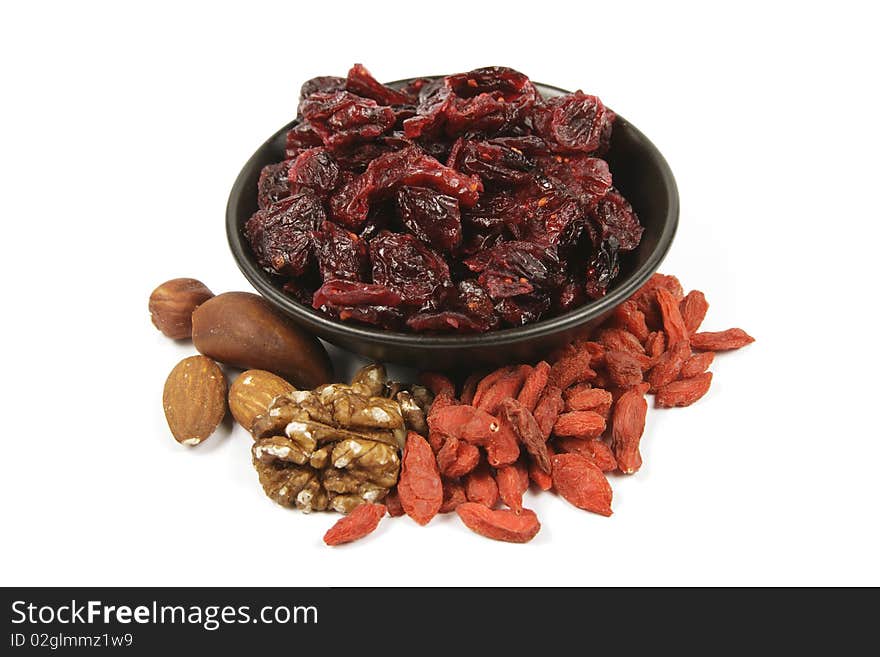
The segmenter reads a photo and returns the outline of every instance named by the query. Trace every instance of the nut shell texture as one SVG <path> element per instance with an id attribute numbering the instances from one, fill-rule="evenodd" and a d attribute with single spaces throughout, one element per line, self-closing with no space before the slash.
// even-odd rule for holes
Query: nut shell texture
<path id="1" fill-rule="evenodd" d="M 174 437 L 179 443 L 190 446 L 198 445 L 214 433 L 216 428 L 224 418 L 227 409 L 226 396 L 227 385 L 223 372 L 214 361 L 204 356 L 192 356 L 179 362 L 169 375 L 164 386 L 163 405 L 166 419 Z"/>

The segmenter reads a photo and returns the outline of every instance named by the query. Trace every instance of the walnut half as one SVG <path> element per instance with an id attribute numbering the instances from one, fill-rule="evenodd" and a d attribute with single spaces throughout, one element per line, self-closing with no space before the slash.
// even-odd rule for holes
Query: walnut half
<path id="1" fill-rule="evenodd" d="M 397 481 L 400 469 L 399 450 L 405 436 L 404 418 L 399 401 L 369 394 L 379 388 L 375 378 L 368 386 L 362 380 L 351 385 L 331 384 L 320 386 L 312 391 L 296 391 L 277 397 L 265 413 L 255 419 L 252 430 L 255 441 L 252 448 L 252 460 L 266 495 L 279 504 L 306 512 L 330 509 L 347 513 L 362 502 L 375 502 L 384 498 Z"/>

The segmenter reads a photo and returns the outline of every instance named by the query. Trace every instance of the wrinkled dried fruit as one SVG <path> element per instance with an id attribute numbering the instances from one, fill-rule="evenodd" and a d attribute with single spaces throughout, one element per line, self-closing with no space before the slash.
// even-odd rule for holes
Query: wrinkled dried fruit
<path id="1" fill-rule="evenodd" d="M 457 479 L 443 479 L 443 502 L 438 513 L 449 513 L 456 510 L 458 506 L 468 501 L 467 498 L 464 485 Z"/>
<path id="2" fill-rule="evenodd" d="M 617 400 L 613 412 L 611 437 L 613 450 L 620 471 L 626 474 L 631 474 L 635 472 L 641 467 L 642 461 L 639 449 L 640 440 L 644 431 L 647 408 L 647 403 L 641 390 L 634 389 L 626 392 Z"/>
<path id="3" fill-rule="evenodd" d="M 431 393 L 437 396 L 444 394 L 451 398 L 455 397 L 455 386 L 449 378 L 441 374 L 433 372 L 424 372 L 419 375 L 419 382 L 429 389 Z"/>
<path id="4" fill-rule="evenodd" d="M 472 444 L 449 435 L 440 449 L 436 454 L 437 464 L 442 475 L 446 477 L 455 478 L 463 476 L 476 468 L 480 460 L 479 448 Z"/>
<path id="5" fill-rule="evenodd" d="M 716 332 L 707 332 L 695 333 L 691 338 L 691 346 L 695 349 L 703 351 L 721 351 L 738 349 L 751 343 L 755 340 L 740 328 L 732 328 L 724 331 Z"/>
<path id="6" fill-rule="evenodd" d="M 692 378 L 706 371 L 714 360 L 715 353 L 711 351 L 697 353 L 688 358 L 682 366 L 678 376 L 682 379 Z"/>
<path id="7" fill-rule="evenodd" d="M 324 542 L 329 546 L 334 546 L 354 541 L 364 537 L 376 529 L 381 519 L 385 516 L 387 510 L 384 504 L 364 503 L 356 507 L 346 516 L 337 521 L 324 535 Z"/>
<path id="8" fill-rule="evenodd" d="M 390 491 L 384 500 L 384 503 L 387 509 L 389 516 L 394 517 L 399 517 L 405 515 L 405 512 L 399 498 L 399 494 L 395 488 L 394 490 Z"/>
<path id="9" fill-rule="evenodd" d="M 629 387 L 637 385 L 642 382 L 643 378 L 642 367 L 639 361 L 632 353 L 626 351 L 608 350 L 605 356 L 605 363 L 608 376 L 610 380 L 615 386 L 622 387 Z"/>
<path id="10" fill-rule="evenodd" d="M 423 437 L 413 432 L 408 432 L 402 462 L 400 477 L 397 488 L 402 506 L 408 515 L 421 525 L 425 525 L 438 513 L 443 501 L 442 483 L 433 452 Z"/>
<path id="11" fill-rule="evenodd" d="M 486 464 L 480 464 L 477 468 L 465 476 L 464 481 L 465 487 L 465 491 L 468 501 L 480 504 L 490 508 L 494 507 L 497 503 L 499 498 L 499 493 L 498 486 L 491 472 Z"/>
<path id="12" fill-rule="evenodd" d="M 691 405 L 705 395 L 711 384 L 712 372 L 706 372 L 691 378 L 675 381 L 664 386 L 656 392 L 655 401 L 655 406 L 659 408 L 664 407 L 682 407 Z"/>
<path id="13" fill-rule="evenodd" d="M 527 468 L 520 460 L 515 463 L 498 469 L 495 477 L 497 484 L 499 496 L 502 502 L 514 511 L 518 513 L 523 510 L 522 501 L 523 495 L 528 488 L 529 482 L 529 476 Z"/>
<path id="14" fill-rule="evenodd" d="M 260 264 L 283 278 L 280 286 L 299 302 L 308 303 L 334 319 L 416 332 L 487 332 L 503 326 L 521 326 L 568 310 L 604 295 L 620 270 L 620 255 L 637 247 L 644 231 L 631 205 L 616 188 L 605 157 L 616 117 L 597 97 L 578 92 L 544 98 L 527 76 L 507 67 L 488 67 L 432 79 L 423 78 L 396 88 L 379 83 L 362 64 L 354 64 L 346 77 L 316 76 L 302 85 L 296 124 L 286 134 L 285 160 L 262 168 L 257 191 L 258 210 L 244 231 Z M 312 301 L 312 292 L 336 279 L 387 285 L 403 297 L 404 304 L 381 304 L 364 295 L 351 303 Z M 437 262 L 415 255 L 411 245 L 386 240 L 383 231 L 415 240 L 437 255 Z M 639 307 L 628 314 L 626 326 L 642 337 L 644 324 Z M 394 283 L 378 280 L 375 271 L 396 268 L 403 274 Z M 372 281 L 359 254 L 371 252 Z M 449 273 L 437 291 L 439 262 Z M 345 229 L 356 232 L 362 244 L 353 243 Z M 339 230 L 321 227 L 325 219 Z M 384 243 L 382 255 L 373 242 Z"/>
<path id="15" fill-rule="evenodd" d="M 627 331 L 632 334 L 640 341 L 644 342 L 649 337 L 649 330 L 646 324 L 644 313 L 638 307 L 637 303 L 633 300 L 628 300 L 616 308 L 613 314 L 613 321 L 622 329 Z"/>
<path id="16" fill-rule="evenodd" d="M 606 425 L 605 417 L 593 411 L 574 411 L 560 414 L 553 427 L 553 433 L 558 436 L 580 438 L 585 439 L 598 438 L 605 431 Z"/>
<path id="17" fill-rule="evenodd" d="M 592 355 L 585 349 L 580 349 L 562 357 L 552 366 L 549 379 L 551 383 L 561 389 L 565 389 L 573 384 L 594 379 L 597 372 L 591 369 Z"/>
<path id="18" fill-rule="evenodd" d="M 656 361 L 666 350 L 666 344 L 665 333 L 662 331 L 655 331 L 650 333 L 645 343 L 645 350 L 648 356 Z"/>
<path id="19" fill-rule="evenodd" d="M 474 532 L 491 539 L 516 543 L 525 543 L 531 540 L 540 530 L 540 524 L 534 512 L 525 508 L 518 513 L 507 509 L 493 510 L 488 508 L 481 504 L 468 502 L 458 506 L 456 510 L 463 523 Z"/>
<path id="20" fill-rule="evenodd" d="M 445 435 L 452 436 L 484 448 L 489 462 L 494 468 L 515 462 L 520 453 L 516 438 L 510 428 L 500 423 L 497 418 L 480 409 L 464 405 L 456 405 L 434 410 L 429 414 L 428 423 L 431 431 L 437 431 Z"/>
<path id="21" fill-rule="evenodd" d="M 471 404 L 475 407 L 479 405 L 483 395 L 498 381 L 511 373 L 515 370 L 515 366 L 506 366 L 498 369 L 490 373 L 481 379 L 477 385 Z"/>
<path id="22" fill-rule="evenodd" d="M 606 516 L 611 516 L 612 490 L 605 476 L 598 466 L 585 457 L 578 454 L 570 453 L 568 454 L 558 454 L 552 457 L 553 471 L 552 477 L 555 490 L 570 503 L 579 508 Z"/>
<path id="23" fill-rule="evenodd" d="M 592 462 L 604 472 L 612 471 L 617 469 L 618 465 L 613 452 L 602 440 L 594 439 L 585 439 L 566 437 L 559 437 L 554 440 L 554 444 L 561 452 L 580 454 Z"/>
<path id="24" fill-rule="evenodd" d="M 691 354 L 690 345 L 686 342 L 680 342 L 673 346 L 661 356 L 648 374 L 647 381 L 650 385 L 649 389 L 653 392 L 678 378 L 680 372 L 685 362 L 687 361 Z"/>
<path id="25" fill-rule="evenodd" d="M 577 386 L 567 389 L 564 394 L 566 402 L 565 411 L 584 411 L 588 410 L 596 412 L 606 418 L 610 411 L 613 399 L 611 393 L 606 390 L 598 388 L 586 388 L 580 389 Z"/>
<path id="26" fill-rule="evenodd" d="M 553 486 L 552 476 L 541 469 L 534 460 L 534 459 L 529 458 L 528 468 L 529 478 L 540 490 L 547 491 L 551 490 Z M 555 453 L 553 446 L 548 444 L 547 447 L 549 456 L 552 457 Z"/>
<path id="27" fill-rule="evenodd" d="M 501 402 L 507 399 L 515 398 L 521 389 L 524 380 L 531 371 L 530 366 L 521 366 L 510 373 L 502 377 L 481 396 L 479 403 L 475 404 L 477 408 L 492 414 L 496 413 Z"/>
<path id="28" fill-rule="evenodd" d="M 680 311 L 686 328 L 689 334 L 693 334 L 698 330 L 708 311 L 709 305 L 705 298 L 704 294 L 698 290 L 693 290 L 686 295 L 684 299 L 680 302 Z"/>
<path id="29" fill-rule="evenodd" d="M 543 394 L 537 405 L 533 414 L 541 430 L 542 436 L 546 442 L 557 420 L 565 405 L 563 399 L 562 390 L 558 387 L 554 385 L 548 385 L 545 389 Z"/>
<path id="30" fill-rule="evenodd" d="M 656 291 L 656 296 L 662 319 L 663 325 L 663 329 L 667 338 L 668 348 L 671 348 L 680 342 L 688 340 L 689 334 L 681 314 L 679 303 L 681 301 L 665 288 L 660 287 Z"/>
<path id="31" fill-rule="evenodd" d="M 550 473 L 551 467 L 545 439 L 540 426 L 531 412 L 517 400 L 509 398 L 501 402 L 499 410 L 503 423 L 510 427 L 513 433 L 535 461 L 544 472 Z"/>
<path id="32" fill-rule="evenodd" d="M 534 411 L 537 404 L 549 380 L 551 368 L 547 362 L 542 360 L 537 364 L 527 376 L 519 393 L 517 399 L 524 407 L 530 411 Z"/>
<path id="33" fill-rule="evenodd" d="M 460 397 L 461 404 L 472 405 L 474 400 L 478 384 L 483 377 L 483 374 L 479 372 L 475 372 L 467 377 L 467 378 L 462 385 L 462 391 Z"/>

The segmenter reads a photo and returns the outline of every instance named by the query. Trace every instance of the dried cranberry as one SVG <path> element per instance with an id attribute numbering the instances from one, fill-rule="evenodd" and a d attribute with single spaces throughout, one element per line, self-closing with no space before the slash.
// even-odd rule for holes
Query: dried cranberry
<path id="1" fill-rule="evenodd" d="M 436 308 L 440 306 L 452 285 L 448 266 L 442 257 L 411 235 L 394 233 L 383 231 L 369 243 L 373 282 L 390 288 L 399 294 L 404 304 L 421 309 Z"/>
<path id="2" fill-rule="evenodd" d="M 472 207 L 476 202 L 479 194 L 483 188 L 479 178 L 469 177 L 443 165 L 435 159 L 425 154 L 415 145 L 380 156 L 373 160 L 361 176 L 341 188 L 331 200 L 331 211 L 335 219 L 350 227 L 357 227 L 366 219 L 371 202 L 386 198 L 394 193 L 401 185 L 424 186 L 456 198 L 463 207 Z"/>
<path id="3" fill-rule="evenodd" d="M 613 113 L 608 111 L 597 97 L 578 91 L 572 94 L 550 98 L 541 105 L 535 108 L 533 119 L 536 133 L 560 152 L 578 152 L 589 153 L 598 149 L 607 127 L 613 120 Z"/>
<path id="4" fill-rule="evenodd" d="M 303 151 L 289 167 L 289 187 L 295 192 L 308 187 L 317 195 L 322 198 L 326 198 L 337 186 L 339 179 L 339 169 L 333 157 L 322 147 Z"/>
<path id="5" fill-rule="evenodd" d="M 312 233 L 325 219 L 324 211 L 319 199 L 308 189 L 275 203 L 266 210 L 260 210 L 247 221 L 245 227 L 245 234 L 261 266 L 281 274 L 296 276 L 303 274 L 309 266 L 313 249 Z"/>
<path id="6" fill-rule="evenodd" d="M 539 293 L 503 299 L 495 305 L 495 309 L 505 323 L 511 326 L 522 326 L 539 320 L 549 310 L 551 303 L 548 295 Z"/>
<path id="7" fill-rule="evenodd" d="M 356 235 L 329 221 L 325 221 L 319 231 L 312 233 L 320 273 L 324 281 L 342 279 L 356 281 L 364 281 L 368 270 L 368 251 L 366 242 Z"/>
<path id="8" fill-rule="evenodd" d="M 345 146 L 377 137 L 393 127 L 395 120 L 393 111 L 388 107 L 379 106 L 375 101 L 357 96 L 346 91 L 338 91 L 333 93 L 318 92 L 307 97 L 300 104 L 300 111 L 304 117 L 321 137 L 325 146 L 332 148 Z"/>
<path id="9" fill-rule="evenodd" d="M 619 272 L 619 254 L 636 249 L 644 232 L 632 207 L 615 188 L 604 154 L 610 146 L 615 115 L 595 97 L 580 92 L 544 99 L 527 77 L 510 68 L 489 67 L 433 79 L 421 78 L 396 89 L 380 83 L 360 64 L 353 65 L 346 78 L 320 77 L 303 84 L 297 124 L 286 133 L 286 161 L 263 168 L 257 189 L 259 211 L 247 222 L 246 232 L 258 262 L 269 271 L 291 279 L 281 283 L 285 292 L 335 318 L 389 329 L 425 332 L 484 332 L 503 326 L 519 326 L 567 311 L 605 294 Z"/>
<path id="10" fill-rule="evenodd" d="M 493 304 L 486 291 L 475 282 L 470 280 L 461 280 L 455 290 L 449 295 L 442 311 L 417 313 L 407 320 L 407 325 L 415 331 L 450 332 L 485 332 L 497 327 L 498 321 Z"/>
<path id="11" fill-rule="evenodd" d="M 618 258 L 619 246 L 615 237 L 611 237 L 600 243 L 590 261 L 586 271 L 586 284 L 585 289 L 588 296 L 594 299 L 604 296 L 610 283 L 619 274 L 619 265 Z"/>
<path id="12" fill-rule="evenodd" d="M 294 159 L 301 153 L 306 150 L 323 144 L 321 137 L 312 128 L 308 123 L 299 123 L 286 133 L 286 142 L 285 157 L 288 159 Z"/>
<path id="13" fill-rule="evenodd" d="M 635 249 L 640 242 L 643 230 L 636 215 L 628 201 L 615 189 L 608 193 L 591 214 L 591 218 L 600 228 L 602 239 L 614 238 L 617 242 L 619 250 L 625 252 Z"/>
<path id="14" fill-rule="evenodd" d="M 356 64 L 349 70 L 345 86 L 347 90 L 360 96 L 371 99 L 382 105 L 398 105 L 411 103 L 414 99 L 408 95 L 379 83 L 362 64 Z"/>
<path id="15" fill-rule="evenodd" d="M 370 305 L 379 306 L 390 306 L 394 307 L 400 305 L 401 299 L 400 295 L 383 285 L 374 284 L 355 281 L 337 279 L 326 282 L 314 293 L 313 306 L 319 308 L 326 305 L 339 307 L 348 306 Z"/>
<path id="16" fill-rule="evenodd" d="M 332 93 L 346 89 L 346 79 L 335 76 L 319 76 L 306 81 L 302 86 L 300 92 L 300 101 L 316 93 Z"/>
<path id="17" fill-rule="evenodd" d="M 291 190 L 288 178 L 288 173 L 291 162 L 288 159 L 279 163 L 266 165 L 261 171 L 258 183 L 258 207 L 262 210 L 266 209 L 276 202 L 291 195 Z"/>
<path id="18" fill-rule="evenodd" d="M 558 263 L 552 253 L 539 245 L 529 242 L 513 241 L 503 243 L 468 259 L 464 262 L 471 270 L 480 273 L 479 281 L 482 285 L 484 277 L 500 287 L 501 279 L 509 279 L 509 285 L 520 285 L 525 288 L 558 286 L 561 282 L 557 271 Z M 494 295 L 493 290 L 487 287 L 492 298 L 502 298 L 515 295 L 505 293 Z M 523 289 L 522 293 L 530 293 L 533 289 Z"/>
<path id="19" fill-rule="evenodd" d="M 466 139 L 460 139 L 453 146 L 448 165 L 455 169 L 471 175 L 479 176 L 485 181 L 490 181 L 497 184 L 515 185 L 524 183 L 532 177 L 531 172 L 534 168 L 532 162 L 519 151 L 502 145 Z"/>
<path id="20" fill-rule="evenodd" d="M 458 201 L 452 197 L 424 187 L 403 186 L 398 190 L 397 201 L 401 221 L 410 233 L 439 251 L 450 253 L 460 245 L 462 238 L 461 219 Z"/>

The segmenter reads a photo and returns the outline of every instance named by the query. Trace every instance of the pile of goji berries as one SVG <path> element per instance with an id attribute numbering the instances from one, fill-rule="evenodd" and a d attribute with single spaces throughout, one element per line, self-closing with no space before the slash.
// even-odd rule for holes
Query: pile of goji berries
<path id="1" fill-rule="evenodd" d="M 535 512 L 523 508 L 523 495 L 531 483 L 543 491 L 554 490 L 576 507 L 606 516 L 611 515 L 612 490 L 605 473 L 616 471 L 629 475 L 639 470 L 642 463 L 639 446 L 645 427 L 648 394 L 653 394 L 655 407 L 689 406 L 708 392 L 713 374 L 707 371 L 717 351 L 737 349 L 754 341 L 738 327 L 719 332 L 698 332 L 709 306 L 703 294 L 695 290 L 685 295 L 677 278 L 656 273 L 635 295 L 614 310 L 610 318 L 587 339 L 577 340 L 537 365 L 510 365 L 485 375 L 476 373 L 465 380 L 457 397 L 455 385 L 443 375 L 427 372 L 420 379 L 436 396 L 427 419 L 429 430 L 428 438 L 408 432 L 398 487 L 380 504 L 364 504 L 334 526 L 324 539 L 331 545 L 357 539 L 373 530 L 386 511 L 392 516 L 407 515 L 424 526 L 437 514 L 455 511 L 468 528 L 490 539 L 527 543 L 541 528 Z"/>

